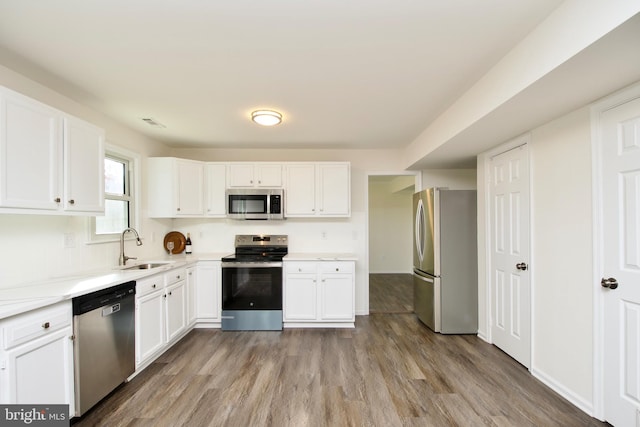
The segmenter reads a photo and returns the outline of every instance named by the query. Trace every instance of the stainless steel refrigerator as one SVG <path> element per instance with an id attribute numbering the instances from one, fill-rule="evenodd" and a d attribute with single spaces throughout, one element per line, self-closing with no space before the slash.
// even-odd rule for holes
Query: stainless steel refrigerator
<path id="1" fill-rule="evenodd" d="M 414 194 L 413 202 L 414 210 L 414 247 L 413 256 L 414 310 L 420 320 L 434 331 L 446 334 L 455 334 L 478 333 L 477 260 L 477 221 L 476 211 L 477 199 L 475 190 L 451 190 L 431 188 Z"/>

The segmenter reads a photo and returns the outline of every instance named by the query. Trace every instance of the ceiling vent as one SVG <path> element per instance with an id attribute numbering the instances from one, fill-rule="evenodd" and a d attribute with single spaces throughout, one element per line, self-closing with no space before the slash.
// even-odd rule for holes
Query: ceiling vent
<path id="1" fill-rule="evenodd" d="M 165 128 L 167 127 L 153 118 L 142 118 L 141 120 L 150 125 L 151 126 L 159 128 Z"/>

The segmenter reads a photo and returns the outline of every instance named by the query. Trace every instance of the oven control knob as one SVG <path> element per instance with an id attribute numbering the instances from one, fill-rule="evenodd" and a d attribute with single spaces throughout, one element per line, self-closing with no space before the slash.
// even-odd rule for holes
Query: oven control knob
<path id="1" fill-rule="evenodd" d="M 253 301 L 252 303 L 251 301 L 250 306 L 253 307 L 254 305 Z"/>

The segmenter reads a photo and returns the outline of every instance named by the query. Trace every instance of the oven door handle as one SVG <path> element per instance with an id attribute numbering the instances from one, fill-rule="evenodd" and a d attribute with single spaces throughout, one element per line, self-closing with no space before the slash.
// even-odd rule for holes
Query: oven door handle
<path id="1" fill-rule="evenodd" d="M 284 266 L 282 262 L 222 262 L 222 268 L 275 268 Z"/>

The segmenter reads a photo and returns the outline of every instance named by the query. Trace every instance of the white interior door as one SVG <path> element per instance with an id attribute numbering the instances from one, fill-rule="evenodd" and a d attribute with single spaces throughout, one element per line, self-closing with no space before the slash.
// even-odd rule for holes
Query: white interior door
<path id="1" fill-rule="evenodd" d="M 493 343 L 526 367 L 530 367 L 531 352 L 530 319 L 530 276 L 528 267 L 529 259 L 529 171 L 528 146 L 525 144 L 490 158 L 490 186 L 491 270 L 490 287 L 491 338 Z"/>
<path id="2" fill-rule="evenodd" d="M 617 427 L 640 426 L 640 99 L 636 99 L 601 114 L 601 125 L 603 245 L 603 273 L 607 276 L 601 281 L 604 303 L 604 403 L 606 420 Z"/>

